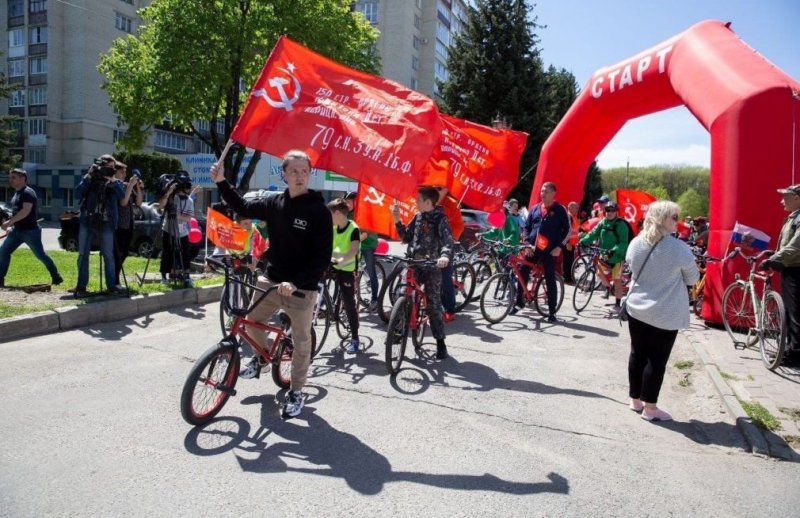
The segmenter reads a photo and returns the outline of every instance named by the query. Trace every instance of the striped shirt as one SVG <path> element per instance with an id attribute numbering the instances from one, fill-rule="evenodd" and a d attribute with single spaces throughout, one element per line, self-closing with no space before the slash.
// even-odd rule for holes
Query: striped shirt
<path id="1" fill-rule="evenodd" d="M 632 285 L 626 298 L 626 306 L 630 316 L 660 329 L 675 330 L 689 327 L 689 304 L 687 287 L 697 282 L 700 276 L 693 255 L 687 244 L 671 236 L 664 237 L 652 253 L 642 271 L 643 264 L 652 247 L 640 234 L 630 242 L 625 258 L 629 262 L 635 284 Z"/>

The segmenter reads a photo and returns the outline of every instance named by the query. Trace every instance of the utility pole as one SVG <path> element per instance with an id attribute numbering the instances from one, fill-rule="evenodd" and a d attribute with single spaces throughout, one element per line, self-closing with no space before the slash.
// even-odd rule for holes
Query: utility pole
<path id="1" fill-rule="evenodd" d="M 628 185 L 628 179 L 630 160 L 628 155 L 627 160 L 626 167 L 625 182 L 625 186 L 627 189 Z"/>

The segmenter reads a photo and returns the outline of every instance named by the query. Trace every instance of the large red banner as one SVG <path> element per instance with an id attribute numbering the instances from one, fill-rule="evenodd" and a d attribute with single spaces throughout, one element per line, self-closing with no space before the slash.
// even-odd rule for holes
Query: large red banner
<path id="1" fill-rule="evenodd" d="M 382 192 L 403 198 L 416 190 L 419 174 L 431 155 L 442 131 L 442 124 L 437 107 L 431 99 L 392 81 L 354 70 L 322 56 L 282 36 L 277 42 L 252 90 L 230 138 L 248 147 L 281 156 L 291 149 L 302 149 L 309 153 L 314 167 L 334 171 L 377 188 Z"/>
<path id="2" fill-rule="evenodd" d="M 445 185 L 453 197 L 470 207 L 491 212 L 501 209 L 505 198 L 518 181 L 520 160 L 528 137 L 526 133 L 504 129 L 496 129 L 446 115 L 441 115 L 444 127 L 438 144 L 434 149 L 433 155 L 421 175 L 420 184 L 431 185 Z"/>
<path id="3" fill-rule="evenodd" d="M 646 213 L 650 204 L 658 199 L 651 194 L 643 191 L 622 189 L 616 189 L 616 198 L 620 213 L 626 220 L 632 224 L 635 233 L 638 233 L 640 229 L 640 222 L 643 222 Z"/>
<path id="4" fill-rule="evenodd" d="M 391 210 L 395 202 L 399 205 L 401 221 L 405 224 L 409 223 L 416 213 L 416 194 L 398 200 L 386 194 L 380 192 L 373 187 L 361 183 L 358 190 L 355 208 L 355 220 L 360 229 L 377 233 L 388 237 L 393 240 L 399 240 L 399 236 L 396 231 Z"/>

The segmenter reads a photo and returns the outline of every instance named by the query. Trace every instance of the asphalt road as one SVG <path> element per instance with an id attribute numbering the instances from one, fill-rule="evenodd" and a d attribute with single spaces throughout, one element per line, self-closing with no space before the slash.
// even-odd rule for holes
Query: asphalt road
<path id="1" fill-rule="evenodd" d="M 299 418 L 282 421 L 274 396 L 282 396 L 267 373 L 259 380 L 238 380 L 237 392 L 212 424 L 194 429 L 179 417 L 179 395 L 194 360 L 219 338 L 217 305 L 195 307 L 0 345 L 6 370 L 12 373 L 0 399 L 0 438 L 0 516 L 194 516 L 210 514 L 229 516 L 546 516 L 793 516 L 800 506 L 796 465 L 747 454 L 744 440 L 729 418 L 687 340 L 679 337 L 660 401 L 677 419 L 664 425 L 645 422 L 627 408 L 627 333 L 607 317 L 601 301 L 586 315 L 576 319 L 566 301 L 561 323 L 551 326 L 526 310 L 489 329 L 473 305 L 447 328 L 451 359 L 439 363 L 428 358 L 410 360 L 395 380 L 386 375 L 383 360 L 383 329 L 374 317 L 363 317 L 361 334 L 369 349 L 355 356 L 341 356 L 330 341 L 311 367 L 306 408 Z M 680 372 L 672 366 L 676 360 L 695 360 L 695 368 Z M 425 345 L 430 354 L 436 347 L 429 337 Z"/>

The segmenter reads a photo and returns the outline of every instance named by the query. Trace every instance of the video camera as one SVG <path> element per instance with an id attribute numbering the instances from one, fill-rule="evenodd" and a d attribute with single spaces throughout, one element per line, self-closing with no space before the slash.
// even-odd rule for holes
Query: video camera
<path id="1" fill-rule="evenodd" d="M 95 159 L 92 165 L 89 169 L 89 173 L 92 178 L 96 180 L 105 179 L 113 177 L 116 171 L 115 167 L 115 163 L 111 160 L 100 157 L 100 158 Z"/>
<path id="2" fill-rule="evenodd" d="M 192 181 L 188 172 L 184 170 L 180 170 L 175 175 L 169 174 L 164 174 L 159 177 L 157 183 L 157 196 L 161 197 L 166 194 L 172 185 L 176 185 L 176 190 L 181 190 L 190 189 L 192 186 Z"/>

